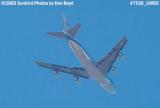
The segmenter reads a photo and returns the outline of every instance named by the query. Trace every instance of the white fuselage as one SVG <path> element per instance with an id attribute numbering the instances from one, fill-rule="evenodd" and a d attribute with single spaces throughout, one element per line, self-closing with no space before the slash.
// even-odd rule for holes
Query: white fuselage
<path id="1" fill-rule="evenodd" d="M 112 85 L 110 81 L 107 79 L 105 77 L 96 66 L 96 65 L 93 60 L 94 59 L 91 59 L 87 53 L 83 47 L 82 49 L 82 47 L 79 43 L 74 40 L 69 40 L 69 45 L 73 52 L 80 61 L 81 63 L 84 67 L 90 76 L 92 78 L 98 82 L 99 84 L 100 82 L 100 85 L 108 91 L 113 92 L 112 87 L 108 87 Z"/>

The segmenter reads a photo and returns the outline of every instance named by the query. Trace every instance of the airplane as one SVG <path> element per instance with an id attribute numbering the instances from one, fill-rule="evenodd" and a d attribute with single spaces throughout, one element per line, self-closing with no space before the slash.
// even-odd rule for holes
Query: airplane
<path id="1" fill-rule="evenodd" d="M 40 61 L 36 61 L 37 64 L 42 67 L 50 69 L 56 73 L 62 72 L 73 75 L 76 81 L 78 81 L 80 77 L 88 79 L 91 78 L 98 82 L 105 90 L 111 94 L 116 94 L 116 91 L 112 81 L 109 77 L 108 74 L 112 69 L 115 70 L 115 68 L 113 65 L 116 60 L 118 57 L 122 57 L 123 53 L 122 55 L 121 51 L 124 47 L 127 41 L 127 37 L 125 36 L 123 36 L 121 40 L 117 43 L 115 47 L 113 47 L 111 51 L 105 56 L 100 60 L 97 62 L 90 57 L 86 51 L 79 42 L 75 40 L 75 37 L 77 33 L 80 28 L 81 24 L 79 23 L 74 26 L 70 28 L 68 28 L 69 25 L 67 20 L 63 13 L 64 29 L 62 32 L 48 32 L 48 35 L 55 36 L 59 38 L 65 39 L 68 43 L 72 51 L 79 60 L 83 67 L 71 67 L 61 66 L 44 62 Z"/>

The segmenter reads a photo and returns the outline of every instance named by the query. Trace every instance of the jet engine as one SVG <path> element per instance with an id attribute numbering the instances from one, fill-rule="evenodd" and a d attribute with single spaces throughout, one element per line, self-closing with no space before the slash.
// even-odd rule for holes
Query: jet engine
<path id="1" fill-rule="evenodd" d="M 121 51 L 118 56 L 119 59 L 122 60 L 126 57 L 124 55 Z"/>
<path id="2" fill-rule="evenodd" d="M 54 73 L 56 76 L 59 72 L 56 70 L 51 70 L 55 72 Z"/>
<path id="3" fill-rule="evenodd" d="M 74 75 L 74 81 L 78 81 L 79 79 L 80 78 L 76 75 Z"/>
<path id="4" fill-rule="evenodd" d="M 114 66 L 112 66 L 111 71 L 114 71 L 112 72 L 116 71 L 116 67 Z"/>
<path id="5" fill-rule="evenodd" d="M 112 66 L 111 71 L 114 75 L 115 74 L 117 73 L 117 68 L 114 66 Z"/>
<path id="6" fill-rule="evenodd" d="M 123 53 L 121 51 L 118 56 L 119 58 L 123 57 Z"/>

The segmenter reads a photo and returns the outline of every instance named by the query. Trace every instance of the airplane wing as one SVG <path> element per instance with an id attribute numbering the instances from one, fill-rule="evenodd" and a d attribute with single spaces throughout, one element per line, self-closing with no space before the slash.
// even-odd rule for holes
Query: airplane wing
<path id="1" fill-rule="evenodd" d="M 111 68 L 113 64 L 116 60 L 119 55 L 121 50 L 122 50 L 125 45 L 127 41 L 127 38 L 124 36 L 118 43 L 113 49 L 112 47 L 112 50 L 103 58 L 99 61 L 97 62 L 97 66 L 100 71 L 101 71 L 104 75 L 107 71 L 108 73 Z"/>
<path id="2" fill-rule="evenodd" d="M 78 67 L 70 67 L 60 66 L 56 65 L 43 62 L 38 61 L 36 62 L 39 66 L 44 67 L 50 69 L 56 72 L 62 72 L 74 75 L 74 76 L 79 77 L 87 78 L 88 80 L 89 76 L 89 75 L 84 68 Z"/>

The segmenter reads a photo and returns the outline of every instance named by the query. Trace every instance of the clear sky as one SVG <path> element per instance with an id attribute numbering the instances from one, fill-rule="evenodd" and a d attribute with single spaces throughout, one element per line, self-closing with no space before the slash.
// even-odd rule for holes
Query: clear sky
<path id="1" fill-rule="evenodd" d="M 27 6 L 21 7 L 0 7 L 0 108 L 98 108 L 159 108 L 160 106 L 159 99 L 160 101 L 160 70 L 159 66 L 160 54 L 160 7 L 142 7 L 130 6 L 128 0 L 121 1 L 109 0 L 111 1 L 103 0 L 75 0 L 75 6 L 69 8 L 67 7 L 31 7 Z M 63 30 L 63 24 L 61 15 L 64 11 L 71 25 L 80 22 L 82 26 L 76 38 L 86 49 L 92 57 L 98 60 L 109 52 L 110 50 L 120 39 L 125 34 L 128 38 L 128 42 L 123 51 L 126 57 L 125 60 L 115 62 L 115 65 L 119 72 L 115 74 L 110 73 L 109 75 L 115 84 L 117 91 L 117 95 L 110 95 L 104 90 L 92 79 L 87 80 L 81 78 L 79 83 L 74 82 L 73 76 L 61 73 L 56 76 L 49 70 L 37 66 L 34 62 L 35 61 L 39 60 L 47 62 L 67 66 L 81 66 L 79 62 L 70 50 L 66 41 L 53 37 L 47 35 L 46 32 L 51 31 L 59 31 Z"/>

